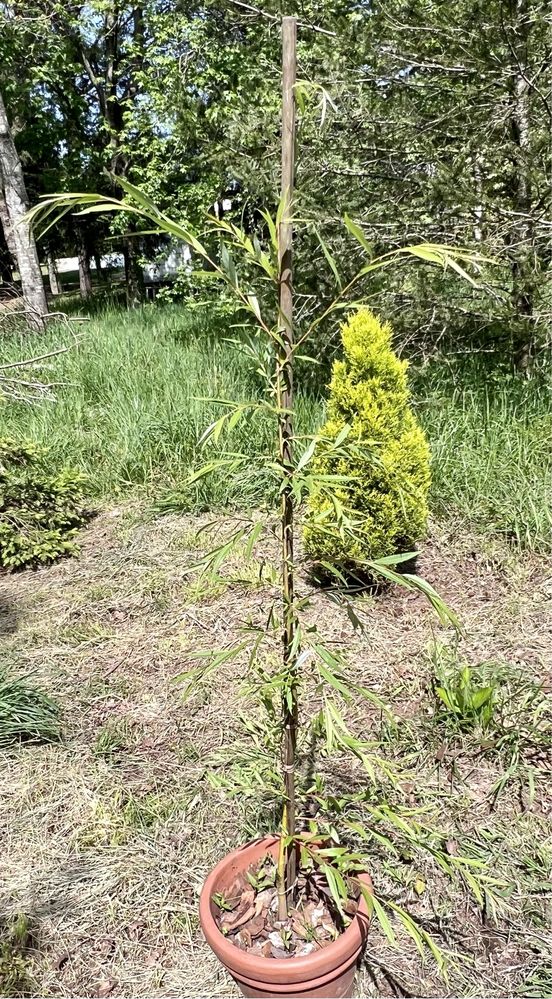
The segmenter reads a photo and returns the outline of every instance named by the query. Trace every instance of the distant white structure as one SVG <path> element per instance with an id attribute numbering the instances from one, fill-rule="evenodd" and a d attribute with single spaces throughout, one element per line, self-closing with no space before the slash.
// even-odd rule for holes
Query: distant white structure
<path id="1" fill-rule="evenodd" d="M 191 269 L 191 252 L 188 244 L 182 244 L 170 248 L 166 256 L 159 258 L 155 261 L 147 263 L 143 268 L 144 280 L 146 284 L 169 280 L 174 277 L 183 270 L 188 271 Z"/>
<path id="2" fill-rule="evenodd" d="M 182 269 L 189 270 L 191 266 L 191 252 L 188 244 L 174 245 L 168 248 L 165 254 L 159 254 L 157 260 L 147 263 L 143 268 L 144 280 L 146 284 L 153 284 L 173 279 Z M 124 269 L 124 258 L 121 253 L 113 252 L 101 256 L 101 265 L 103 269 Z M 78 256 L 58 258 L 56 262 L 56 267 L 59 274 L 78 272 Z M 95 260 L 91 257 L 90 262 L 91 271 L 96 269 Z"/>
<path id="3" fill-rule="evenodd" d="M 64 257 L 56 259 L 56 269 L 59 274 L 69 273 L 78 271 L 78 257 Z M 101 264 L 102 268 L 120 269 L 124 267 L 124 259 L 122 254 L 116 253 L 109 253 L 101 257 Z M 91 271 L 96 269 L 95 260 L 91 257 L 90 262 Z"/>

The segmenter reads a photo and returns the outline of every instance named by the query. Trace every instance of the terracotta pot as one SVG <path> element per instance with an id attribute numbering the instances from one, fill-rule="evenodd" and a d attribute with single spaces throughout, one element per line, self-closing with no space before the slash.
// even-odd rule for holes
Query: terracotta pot
<path id="1" fill-rule="evenodd" d="M 356 968 L 366 939 L 369 923 L 368 909 L 362 896 L 357 914 L 344 932 L 328 946 L 306 956 L 286 959 L 267 958 L 251 955 L 237 947 L 220 932 L 215 919 L 217 907 L 212 901 L 213 894 L 228 890 L 238 874 L 242 873 L 268 852 L 277 858 L 278 837 L 266 837 L 245 845 L 226 856 L 207 877 L 200 898 L 200 921 L 206 940 L 221 962 L 236 982 L 245 997 L 259 997 L 328 997 L 339 998 L 352 996 Z M 360 878 L 370 888 L 371 880 L 367 874 Z"/>

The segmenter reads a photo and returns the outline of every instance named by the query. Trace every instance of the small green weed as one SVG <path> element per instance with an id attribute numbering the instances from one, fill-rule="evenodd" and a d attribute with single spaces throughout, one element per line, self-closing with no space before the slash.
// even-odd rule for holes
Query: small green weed
<path id="1" fill-rule="evenodd" d="M 434 656 L 435 674 L 433 681 L 433 690 L 437 701 L 436 718 L 448 728 L 461 732 L 478 727 L 482 731 L 487 730 L 493 721 L 496 705 L 496 695 L 497 681 L 493 679 L 482 684 L 476 681 L 473 669 L 467 664 L 457 664 L 455 653 L 446 647 L 436 647 Z"/>
<path id="2" fill-rule="evenodd" d="M 72 647 L 85 646 L 97 647 L 107 641 L 114 641 L 117 637 L 116 632 L 111 628 L 106 627 L 102 622 L 93 619 L 89 619 L 86 615 L 82 615 L 73 622 L 64 625 L 59 629 L 58 636 L 60 642 Z"/>
<path id="3" fill-rule="evenodd" d="M 128 748 L 129 741 L 131 733 L 129 724 L 126 719 L 118 719 L 113 721 L 108 721 L 100 730 L 97 735 L 94 743 L 92 749 L 94 756 L 108 760 L 112 760 L 115 755 Z"/>
<path id="4" fill-rule="evenodd" d="M 4 747 L 22 740 L 55 741 L 60 737 L 59 706 L 38 688 L 29 684 L 25 678 L 13 678 L 0 671 L 0 746 Z"/>
<path id="5" fill-rule="evenodd" d="M 9 997 L 28 996 L 34 994 L 35 990 L 28 969 L 28 959 L 26 954 L 30 941 L 29 921 L 25 915 L 21 914 L 14 919 L 8 921 L 0 920 L 0 996 Z"/>
<path id="6" fill-rule="evenodd" d="M 493 805 L 507 786 L 515 782 L 530 804 L 535 799 L 536 783 L 542 775 L 538 767 L 544 765 L 544 772 L 549 769 L 552 761 L 552 705 L 540 682 L 519 673 L 518 669 L 502 662 L 492 661 L 481 663 L 474 667 L 458 661 L 456 649 L 437 644 L 431 654 L 434 670 L 432 685 L 436 703 L 435 720 L 446 735 L 464 741 L 464 750 L 482 755 L 491 755 L 501 762 L 501 771 L 489 794 Z"/>

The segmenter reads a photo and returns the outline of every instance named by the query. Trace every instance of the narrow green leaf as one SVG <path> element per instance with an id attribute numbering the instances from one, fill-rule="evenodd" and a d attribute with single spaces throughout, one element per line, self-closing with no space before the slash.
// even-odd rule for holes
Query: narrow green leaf
<path id="1" fill-rule="evenodd" d="M 315 232 L 326 260 L 328 263 L 340 290 L 342 287 L 342 281 L 335 260 L 318 230 L 315 230 Z"/>
<path id="2" fill-rule="evenodd" d="M 359 225 L 351 219 L 347 213 L 344 214 L 344 221 L 345 225 L 348 230 L 360 244 L 370 257 L 372 256 L 372 248 L 367 239 L 363 231 Z"/>

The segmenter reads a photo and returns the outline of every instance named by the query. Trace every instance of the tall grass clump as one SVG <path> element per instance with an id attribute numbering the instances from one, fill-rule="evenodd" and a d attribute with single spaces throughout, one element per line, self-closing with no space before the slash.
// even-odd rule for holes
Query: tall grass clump
<path id="1" fill-rule="evenodd" d="M 454 364 L 437 359 L 417 374 L 415 385 L 420 419 L 430 441 L 432 452 L 432 487 L 430 505 L 434 516 L 445 521 L 454 520 L 458 531 L 458 517 L 469 528 L 503 536 L 517 547 L 545 551 L 552 550 L 552 398 L 550 390 L 550 372 L 542 371 L 530 380 L 524 379 L 504 366 L 492 365 L 480 357 L 473 356 Z"/>
<path id="2" fill-rule="evenodd" d="M 14 743 L 27 740 L 46 741 L 55 741 L 60 737 L 59 706 L 41 690 L 28 682 L 26 678 L 14 678 L 7 674 L 4 669 L 0 667 L 0 747 L 4 748 Z"/>

